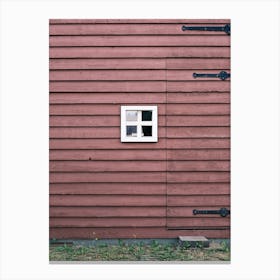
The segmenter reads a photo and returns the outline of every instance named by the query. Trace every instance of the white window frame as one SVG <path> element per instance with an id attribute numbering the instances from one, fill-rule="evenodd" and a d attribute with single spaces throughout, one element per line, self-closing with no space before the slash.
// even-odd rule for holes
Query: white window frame
<path id="1" fill-rule="evenodd" d="M 158 142 L 158 110 L 157 106 L 121 106 L 121 142 Z M 137 126 L 137 135 L 136 137 L 128 136 L 126 134 L 126 125 Z M 138 117 L 137 121 L 127 121 L 126 118 L 126 111 L 138 111 Z M 143 125 L 152 126 L 152 136 L 142 136 L 141 133 L 141 126 Z M 152 121 L 142 121 L 142 116 L 141 111 L 152 111 Z"/>

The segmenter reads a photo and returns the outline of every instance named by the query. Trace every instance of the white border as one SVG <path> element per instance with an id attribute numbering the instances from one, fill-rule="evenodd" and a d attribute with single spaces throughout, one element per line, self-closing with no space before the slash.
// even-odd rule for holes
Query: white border
<path id="1" fill-rule="evenodd" d="M 158 142 L 158 113 L 157 106 L 141 106 L 143 105 L 136 106 L 132 106 L 122 105 L 121 108 L 121 128 L 120 126 L 121 134 L 121 142 L 125 143 L 126 142 Z M 138 114 L 138 120 L 135 122 L 127 122 L 126 119 L 126 111 L 130 111 L 128 110 L 135 111 L 144 111 L 148 110 L 153 112 L 152 116 L 152 120 L 149 125 L 153 126 L 152 127 L 152 136 L 150 137 L 143 137 L 139 134 L 141 133 L 140 128 L 143 123 L 141 120 L 141 114 Z M 129 125 L 136 125 L 137 127 L 137 137 L 127 137 L 126 134 L 126 126 Z"/>
<path id="2" fill-rule="evenodd" d="M 280 279 L 279 267 L 279 220 L 279 141 L 279 76 L 279 4 L 278 0 L 246 1 L 199 1 L 131 1 L 43 1 L 8 1 L 1 1 L 0 13 L 1 27 L 1 84 L 1 154 L 1 210 L 0 279 L 7 279 L 146 279 L 271 279 Z M 232 43 L 232 104 L 231 108 L 232 124 L 232 183 L 231 187 L 232 199 L 231 207 L 232 241 L 231 265 L 54 265 L 49 265 L 48 260 L 48 23 L 48 18 L 230 18 L 232 25 L 231 39 Z"/>

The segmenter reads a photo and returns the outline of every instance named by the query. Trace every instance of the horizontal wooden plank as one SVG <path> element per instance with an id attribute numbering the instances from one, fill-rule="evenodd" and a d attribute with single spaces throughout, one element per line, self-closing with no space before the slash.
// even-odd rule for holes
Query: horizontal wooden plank
<path id="1" fill-rule="evenodd" d="M 162 183 L 148 183 L 150 184 L 144 183 L 62 183 L 50 184 L 49 189 L 49 194 L 85 194 L 83 195 L 90 194 L 106 194 L 113 195 L 111 194 L 132 195 L 166 195 L 166 182 Z"/>
<path id="2" fill-rule="evenodd" d="M 165 217 L 163 218 L 149 218 L 145 217 L 139 218 L 140 217 L 126 218 L 86 218 L 79 217 L 79 218 L 72 217 L 66 218 L 54 217 L 50 219 L 50 227 L 103 227 L 107 228 L 114 227 L 120 228 L 121 227 L 162 227 L 166 225 Z M 208 228 L 223 227 L 228 227 L 230 224 L 230 218 L 167 218 L 167 227 L 179 227 L 200 228 L 204 227 Z"/>
<path id="3" fill-rule="evenodd" d="M 165 218 L 146 218 L 148 217 L 143 218 L 139 218 L 135 217 L 131 218 L 85 218 L 81 217 L 77 218 L 70 217 L 72 218 L 50 218 L 50 227 L 106 227 L 104 228 L 111 227 L 118 227 L 116 228 L 125 227 L 161 227 L 165 225 Z"/>
<path id="4" fill-rule="evenodd" d="M 202 172 L 198 171 L 200 172 L 167 172 L 167 182 L 170 183 L 201 182 L 230 182 L 230 174 L 229 172 L 221 171 Z"/>
<path id="5" fill-rule="evenodd" d="M 101 93 L 51 93 L 49 96 L 49 100 L 50 104 L 133 104 L 137 103 L 154 104 L 166 104 L 166 93 L 105 93 L 107 94 Z"/>
<path id="6" fill-rule="evenodd" d="M 122 161 L 68 161 L 51 161 L 49 165 L 49 170 L 52 172 L 108 172 L 131 171 L 138 172 L 145 171 L 151 172 L 154 171 L 229 171 L 230 165 L 229 161 L 171 161 L 167 162 L 163 161 L 139 161 L 135 162 L 129 161 L 130 162 Z"/>
<path id="7" fill-rule="evenodd" d="M 77 24 L 73 23 L 69 24 L 51 24 L 49 27 L 49 34 L 52 35 L 179 35 L 183 36 L 190 35 L 195 35 L 199 34 L 204 35 L 213 35 L 213 31 L 182 31 L 182 23 L 180 24 L 176 23 L 170 23 L 172 24 L 164 23 L 137 23 L 129 24 L 117 23 L 111 24 L 97 23 L 81 23 Z M 227 36 L 225 32 L 221 31 L 217 31 L 214 35 L 222 35 Z M 209 26 L 209 23 L 204 24 L 200 23 L 195 23 L 194 26 L 200 25 L 201 26 Z M 211 22 L 211 24 L 217 25 L 221 26 L 221 23 L 215 23 Z"/>
<path id="8" fill-rule="evenodd" d="M 204 206 L 202 207 L 215 206 L 230 205 L 230 196 L 228 195 L 213 195 L 209 196 L 205 195 L 195 196 L 184 196 L 180 195 L 176 196 L 172 196 L 167 196 L 167 205 L 168 207 L 177 206 L 186 206 L 191 207 L 189 206 L 197 207 Z"/>
<path id="9" fill-rule="evenodd" d="M 49 121 L 50 127 L 95 127 L 120 127 L 120 116 L 58 116 L 50 116 Z M 158 121 L 158 126 L 172 126 L 176 127 L 178 126 L 182 127 L 197 126 L 217 126 L 230 126 L 230 116 L 169 116 L 165 117 L 163 116 L 159 116 Z"/>
<path id="10" fill-rule="evenodd" d="M 50 82 L 50 86 L 49 88 L 50 92 L 140 92 L 138 93 L 147 92 L 165 92 L 166 90 L 170 92 L 230 92 L 230 81 L 197 81 L 182 82 L 148 81 L 114 81 L 110 82 L 88 81 L 79 82 L 73 81 L 56 81 Z"/>
<path id="11" fill-rule="evenodd" d="M 116 149 L 118 150 L 123 149 L 127 150 L 128 149 L 132 150 L 137 149 L 141 150 L 150 149 L 161 149 L 166 148 L 165 139 L 159 139 L 157 143 L 132 143 L 127 142 L 125 146 L 121 143 L 119 139 L 112 139 L 108 138 L 105 142 L 103 139 L 49 139 L 49 145 L 50 149 L 60 149 L 64 150 L 71 149 L 107 149 L 112 150 Z M 173 147 L 177 145 L 174 143 Z M 208 145 L 212 145 L 211 143 Z"/>
<path id="12" fill-rule="evenodd" d="M 169 160 L 230 160 L 230 149 L 206 149 L 184 150 L 180 149 L 172 150 L 167 150 L 165 154 L 162 150 L 158 150 L 154 149 L 150 150 L 128 150 L 124 153 L 121 149 L 115 150 L 103 150 L 50 150 L 49 154 L 50 160 L 84 160 L 88 161 L 93 160 L 93 161 L 100 160 L 132 160 L 136 161 L 141 160 L 159 160 L 159 161 L 168 159 Z"/>
<path id="13" fill-rule="evenodd" d="M 153 227 L 149 228 L 50 228 L 50 238 L 63 239 L 92 239 L 99 238 L 97 239 L 110 238 L 172 238 L 176 238 L 179 236 L 204 236 L 208 238 L 230 238 L 230 232 L 229 228 L 225 229 L 194 229 L 168 230 L 164 227 Z"/>
<path id="14" fill-rule="evenodd" d="M 202 195 L 200 194 L 207 195 L 212 195 L 216 194 L 217 195 L 230 194 L 230 184 L 228 183 L 212 183 L 206 182 L 208 183 L 186 183 L 188 184 L 182 183 L 184 184 L 176 183 L 175 184 L 169 183 L 167 185 L 167 192 L 168 196 L 173 195 Z"/>
<path id="15" fill-rule="evenodd" d="M 167 171 L 229 171 L 230 169 L 230 162 L 228 161 L 168 161 L 167 164 Z"/>
<path id="16" fill-rule="evenodd" d="M 193 126 L 217 126 L 215 127 L 222 126 L 230 126 L 230 117 L 228 116 L 167 116 L 166 119 L 166 125 L 169 126 L 178 126 L 182 127 Z M 169 132 L 172 133 L 169 130 L 167 136 L 169 136 Z"/>
<path id="17" fill-rule="evenodd" d="M 229 227 L 230 225 L 230 220 L 227 216 L 227 218 L 216 217 L 218 218 L 211 217 L 203 218 L 205 217 L 195 218 L 185 218 L 187 217 L 181 218 L 172 218 L 168 217 L 167 220 L 167 227 L 181 227 L 196 228 L 200 228 L 204 227 L 208 228 L 223 227 Z"/>
<path id="18" fill-rule="evenodd" d="M 111 138 L 120 138 L 120 127 L 51 127 L 49 131 L 49 134 L 50 138 L 100 138 L 104 139 Z M 159 127 L 158 130 L 158 134 L 162 137 L 165 133 L 165 128 L 163 127 Z"/>
<path id="19" fill-rule="evenodd" d="M 78 59 L 65 59 L 50 59 L 49 66 L 50 70 L 59 69 L 65 70 L 66 69 L 73 69 L 77 70 L 88 69 L 139 69 L 165 69 L 166 64 L 165 59 L 157 58 L 150 59 L 142 58 L 139 59 L 135 58 L 98 58 L 96 59 L 92 58 L 82 59 L 84 58 Z M 194 64 L 201 64 L 201 60 L 196 62 L 196 59 L 192 59 Z M 213 61 L 212 59 L 208 59 L 209 61 Z M 227 60 L 228 59 L 222 59 Z"/>
<path id="20" fill-rule="evenodd" d="M 73 81 L 63 82 L 50 82 L 49 87 L 50 92 L 166 92 L 166 81 L 127 81 L 129 82 L 123 81 L 102 82 L 94 81 L 96 82 L 88 81 L 79 82 Z"/>
<path id="21" fill-rule="evenodd" d="M 118 139 L 106 139 L 105 143 L 103 139 L 49 139 L 49 145 L 50 149 L 60 149 L 64 150 L 71 149 L 105 149 L 110 150 L 119 149 L 117 150 L 123 149 L 127 150 L 128 149 L 142 150 L 149 149 L 162 149 L 167 147 L 169 149 L 214 149 L 212 148 L 221 149 L 230 148 L 230 139 L 220 138 L 209 138 L 195 139 L 197 138 L 189 139 L 168 139 L 168 140 L 160 138 L 157 143 L 128 143 L 124 146 Z"/>
<path id="22" fill-rule="evenodd" d="M 230 104 L 167 104 L 167 106 L 159 104 L 158 107 L 158 114 L 161 115 L 167 114 L 168 115 L 230 115 Z M 106 116 L 111 115 L 120 115 L 120 106 L 113 105 L 109 105 L 105 104 L 101 106 L 98 104 L 52 104 L 49 108 L 50 115 L 102 115 Z M 134 105 L 129 103 L 128 105 Z M 134 104 L 137 105 L 142 105 L 140 104 Z M 121 105 L 127 105 L 126 104 Z"/>
<path id="23" fill-rule="evenodd" d="M 166 145 L 167 149 L 225 149 L 230 148 L 230 139 L 224 138 L 211 138 L 191 139 L 182 139 L 184 138 L 176 139 L 172 139 L 168 138 L 166 141 Z"/>
<path id="24" fill-rule="evenodd" d="M 50 127 L 49 134 L 50 138 L 100 138 L 104 139 L 111 138 L 120 138 L 120 127 Z M 168 127 L 165 134 L 165 127 L 158 127 L 158 133 L 159 137 L 163 137 L 167 132 L 167 137 L 172 138 L 227 138 L 230 136 L 230 129 L 227 127 Z M 122 144 L 125 145 L 125 143 Z"/>
<path id="25" fill-rule="evenodd" d="M 137 182 L 141 183 L 148 182 L 162 183 L 166 182 L 166 178 L 168 183 L 176 183 L 199 182 L 230 182 L 230 172 L 192 172 L 166 172 L 147 172 L 143 172 L 137 171 L 135 172 L 94 172 L 96 173 L 88 172 L 80 172 L 70 173 L 68 172 L 50 173 L 50 183 L 67 183 L 71 182 L 75 183 L 82 182 L 128 182 L 130 183 Z"/>
<path id="26" fill-rule="evenodd" d="M 196 58 L 167 58 L 166 61 L 166 69 L 205 69 L 203 70 L 214 69 L 221 70 L 230 69 L 230 59 L 226 58 L 214 58 L 216 59 L 208 58 L 202 58 L 204 59 Z"/>
<path id="27" fill-rule="evenodd" d="M 230 69 L 230 59 L 226 58 L 202 58 L 166 58 L 168 59 L 160 58 L 93 58 L 87 58 L 73 59 L 69 58 L 65 59 L 61 58 L 57 58 L 49 60 L 49 65 L 50 70 L 94 70 L 113 69 L 117 70 L 124 69 L 161 69 L 165 71 L 165 69 L 193 69 L 191 70 L 204 69 L 226 70 Z"/>
<path id="28" fill-rule="evenodd" d="M 167 159 L 170 160 L 220 160 L 229 160 L 230 158 L 230 150 L 228 149 L 201 149 L 199 150 L 167 150 Z"/>
<path id="29" fill-rule="evenodd" d="M 193 80 L 195 81 L 183 82 L 167 81 L 166 90 L 169 92 L 229 92 L 230 90 L 230 82 L 228 81 L 207 81 L 207 79 L 201 79 L 198 78 Z"/>
<path id="30" fill-rule="evenodd" d="M 212 218 L 223 219 L 225 218 L 221 218 L 219 215 L 215 214 L 209 214 L 205 215 L 199 214 L 194 216 L 193 213 L 194 208 L 192 207 L 168 207 L 166 213 L 168 218 L 175 217 L 180 217 L 184 218 L 189 217 L 193 217 Z M 199 207 L 199 210 L 215 210 L 220 209 L 216 206 L 211 206 L 206 207 Z M 170 221 L 170 226 L 174 221 L 172 222 L 169 218 L 168 220 L 168 224 Z M 226 219 L 228 223 L 229 222 L 229 218 L 227 217 Z M 177 220 L 177 221 L 180 225 L 181 223 L 182 222 Z M 223 206 L 228 208 L 228 206 L 227 205 Z"/>
<path id="31" fill-rule="evenodd" d="M 100 47 L 117 46 L 180 46 L 218 46 L 216 47 L 229 46 L 230 44 L 230 36 L 222 36 L 204 35 L 190 36 L 174 35 L 170 36 L 166 35 L 165 36 L 151 35 L 147 36 L 143 35 L 141 36 L 133 35 L 125 36 L 121 35 L 117 36 L 112 35 L 102 36 L 97 35 L 93 36 L 86 35 L 80 36 L 63 35 L 65 36 L 50 36 L 49 41 L 50 47 L 87 47 L 96 46 Z"/>
<path id="32" fill-rule="evenodd" d="M 124 206 L 122 207 L 129 206 L 166 206 L 166 195 L 159 196 L 143 195 L 95 195 L 97 194 L 92 195 L 86 194 L 88 195 L 51 195 L 49 201 L 51 206 Z"/>
<path id="33" fill-rule="evenodd" d="M 166 171 L 166 162 L 164 161 L 108 161 L 51 161 L 49 164 L 49 170 L 52 172 L 113 172 L 132 171 L 136 172 L 147 171 L 149 172 L 154 171 Z"/>
<path id="34" fill-rule="evenodd" d="M 229 115 L 230 113 L 230 105 L 228 104 L 168 104 L 166 110 L 167 115 Z"/>
<path id="35" fill-rule="evenodd" d="M 111 217 L 151 217 L 160 217 L 164 218 L 169 217 L 182 217 L 187 218 L 194 217 L 193 213 L 193 207 L 168 207 L 166 210 L 166 207 L 92 207 L 88 206 L 84 207 L 65 207 L 50 207 L 50 217 L 79 217 L 83 218 L 90 217 L 96 218 Z M 200 207 L 199 210 L 217 210 L 217 207 L 211 206 L 213 207 Z M 219 215 L 215 214 L 209 214 L 206 218 L 219 218 Z M 205 217 L 205 215 L 196 215 L 195 217 Z"/>
<path id="36" fill-rule="evenodd" d="M 101 172 L 91 173 L 93 172 L 69 173 L 50 173 L 49 178 L 51 183 L 86 182 L 126 182 L 130 183 L 137 182 L 141 183 L 144 182 L 158 183 L 162 183 L 166 181 L 166 172 L 140 172 L 108 172 L 107 173 Z M 213 174 L 213 179 L 209 174 L 208 177 L 213 180 L 223 180 L 221 179 L 227 176 L 222 177 L 219 173 L 216 177 Z M 177 181 L 174 175 L 169 179 L 172 181 Z M 190 179 L 192 178 L 196 179 L 195 175 L 189 175 Z M 185 180 L 187 180 L 188 176 L 184 176 Z M 205 176 L 198 180 L 203 180 Z"/>
<path id="37" fill-rule="evenodd" d="M 50 70 L 49 77 L 50 81 L 131 81 L 147 81 L 151 80 L 176 81 L 193 81 L 197 80 L 193 76 L 194 70 L 148 70 L 144 69 L 138 70 L 121 70 L 116 70 Z M 216 70 L 207 70 L 207 74 L 217 74 L 220 73 Z M 213 78 L 202 79 L 204 80 L 212 80 L 217 81 L 217 78 L 213 77 Z"/>
<path id="38" fill-rule="evenodd" d="M 125 104 L 123 103 L 130 104 L 140 103 L 151 104 L 165 104 L 166 102 L 171 103 L 205 103 L 230 103 L 230 92 L 203 92 L 197 93 L 189 92 L 187 93 L 121 93 L 56 93 L 50 93 L 49 100 L 50 104 Z"/>
<path id="39" fill-rule="evenodd" d="M 212 137 L 217 138 L 221 138 L 226 137 L 227 139 L 230 135 L 230 128 L 228 127 L 167 127 L 166 135 L 170 138 L 210 138 Z"/>
<path id="40" fill-rule="evenodd" d="M 105 25 L 112 24 L 134 24 L 138 23 L 145 24 L 152 23 L 150 24 L 161 23 L 171 23 L 176 24 L 181 23 L 186 24 L 190 23 L 195 24 L 208 23 L 206 24 L 212 23 L 210 24 L 230 23 L 230 19 L 50 19 L 49 21 L 50 25 L 55 24 L 107 24 Z"/>
<path id="41" fill-rule="evenodd" d="M 230 103 L 230 93 L 228 92 L 201 92 L 197 93 L 193 92 L 185 92 L 181 93 L 174 92 L 172 93 L 168 92 L 167 95 L 167 103 L 196 103 L 205 103 L 203 104 L 210 103 Z"/>
<path id="42" fill-rule="evenodd" d="M 87 207 L 50 207 L 50 217 L 96 217 L 100 218 L 105 217 L 151 217 L 166 217 L 166 207 L 91 207 L 85 206 Z"/>
<path id="43" fill-rule="evenodd" d="M 230 47 L 101 47 L 53 47 L 50 48 L 49 57 L 52 58 L 165 58 L 169 57 L 171 58 L 175 57 L 186 58 L 200 58 L 204 57 L 213 58 L 230 58 Z"/>
<path id="44" fill-rule="evenodd" d="M 51 150 L 49 154 L 50 160 L 166 160 L 166 155 L 160 150 L 147 150 L 149 151 L 141 150 L 127 150 L 125 153 L 120 149 L 116 150 Z M 127 143 L 121 143 L 125 146 Z M 154 145 L 158 145 L 155 142 Z"/>
<path id="45" fill-rule="evenodd" d="M 101 81 L 105 80 L 106 81 L 115 81 L 122 80 L 120 81 L 139 80 L 143 81 L 154 80 L 166 80 L 166 70 L 133 70 L 128 70 L 60 70 L 50 71 L 49 78 L 52 81 L 93 81 L 97 80 Z"/>

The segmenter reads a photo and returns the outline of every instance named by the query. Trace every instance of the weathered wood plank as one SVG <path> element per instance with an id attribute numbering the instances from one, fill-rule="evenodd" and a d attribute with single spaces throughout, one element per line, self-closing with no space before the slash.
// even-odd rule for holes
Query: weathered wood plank
<path id="1" fill-rule="evenodd" d="M 177 127 L 177 126 L 181 127 L 194 126 L 207 126 L 209 127 L 214 126 L 218 127 L 219 126 L 230 126 L 230 117 L 228 116 L 166 116 L 166 125 L 169 126 L 173 126 Z"/>
<path id="2" fill-rule="evenodd" d="M 149 228 L 50 228 L 50 238 L 63 239 L 92 239 L 96 238 L 100 239 L 105 238 L 112 238 L 112 236 L 115 238 L 176 238 L 180 235 L 193 236 L 204 236 L 208 238 L 230 238 L 230 232 L 229 228 L 223 228 L 218 230 L 204 229 L 190 229 L 172 230 L 168 230 L 164 227 L 153 227 Z"/>
<path id="3" fill-rule="evenodd" d="M 174 162 L 170 161 L 166 163 L 165 161 L 139 161 L 135 162 L 129 161 L 114 161 L 116 162 L 106 161 L 51 161 L 49 165 L 49 170 L 52 172 L 109 172 L 132 171 L 137 172 L 146 171 L 150 172 L 155 171 L 229 171 L 230 164 L 229 161 L 176 161 Z"/>
<path id="4" fill-rule="evenodd" d="M 54 183 L 85 182 L 117 182 L 140 183 L 144 182 L 149 183 L 149 182 L 162 183 L 166 182 L 166 172 L 140 172 L 135 172 L 98 172 L 94 173 L 90 172 L 72 173 L 50 173 L 49 177 L 50 179 L 50 183 Z M 213 174 L 213 180 L 217 177 L 217 181 L 222 179 L 227 176 L 222 177 L 220 174 L 215 177 Z M 175 175 L 170 180 L 176 181 Z M 205 176 L 202 178 L 196 180 L 203 180 Z M 210 175 L 209 176 L 210 179 Z"/>
<path id="5" fill-rule="evenodd" d="M 230 48 L 228 47 L 163 47 L 98 47 L 51 47 L 50 50 L 49 57 L 52 58 L 169 58 L 177 57 L 194 58 L 203 58 L 201 57 L 210 58 L 230 58 Z"/>
<path id="6" fill-rule="evenodd" d="M 224 138 L 222 137 L 228 138 L 230 135 L 230 128 L 228 127 L 167 127 L 167 131 L 166 133 L 167 137 L 172 138 L 212 138 L 210 137 L 219 138 Z"/>
<path id="7" fill-rule="evenodd" d="M 127 171 L 140 172 L 145 171 L 149 172 L 156 171 L 166 171 L 166 162 L 164 161 L 113 161 L 115 162 L 109 161 L 51 161 L 49 165 L 49 170 L 52 172 L 120 172 Z"/>
<path id="8" fill-rule="evenodd" d="M 167 58 L 166 61 L 166 68 L 169 69 L 202 69 L 207 70 L 211 69 L 224 70 L 230 69 L 230 59 L 228 58 L 214 58 L 216 59 L 208 58 L 202 58 L 204 59 L 198 58 Z"/>
<path id="9" fill-rule="evenodd" d="M 64 59 L 60 59 L 54 58 L 56 59 L 51 59 L 49 64 L 50 70 L 59 69 L 64 70 L 68 69 L 77 70 L 88 69 L 86 70 L 93 69 L 142 69 L 165 69 L 166 64 L 165 59 L 155 58 L 151 59 L 141 58 L 140 59 L 134 58 L 101 58 L 93 59 L 95 58 L 77 59 Z M 201 61 L 196 62 L 194 58 L 193 64 L 201 64 Z M 213 59 L 208 59 L 211 60 Z"/>
<path id="10" fill-rule="evenodd" d="M 168 160 L 230 160 L 230 149 L 205 149 L 183 150 L 184 149 L 169 150 L 165 153 L 161 152 L 164 151 L 159 149 L 145 150 L 126 150 L 125 153 L 120 149 L 116 150 L 104 149 L 102 150 L 50 150 L 49 156 L 51 160 L 84 160 L 88 161 L 93 160 L 93 161 L 100 160 L 132 160 L 136 161 L 141 160 L 166 160 L 166 155 Z M 156 145 L 158 143 L 153 143 Z"/>
<path id="11" fill-rule="evenodd" d="M 230 158 L 230 150 L 228 149 L 201 149 L 199 150 L 167 150 L 167 159 L 176 161 L 177 160 L 229 160 Z"/>
<path id="12" fill-rule="evenodd" d="M 165 140 L 167 139 L 159 138 L 157 144 L 153 143 L 128 143 L 124 146 L 119 140 L 120 139 L 107 139 L 105 143 L 103 139 L 49 139 L 49 145 L 50 149 L 56 149 L 65 150 L 69 149 L 86 150 L 90 149 L 111 150 L 117 149 L 118 150 L 122 149 L 129 150 L 133 149 L 137 150 L 160 149 L 166 148 L 169 149 L 225 149 L 230 148 L 230 139 L 222 138 L 205 138 L 199 139 L 195 138 L 191 139 L 186 139 L 180 138 L 180 140 L 176 139 L 168 139 L 165 144 Z"/>
<path id="13" fill-rule="evenodd" d="M 127 81 L 129 82 L 123 81 L 114 81 L 109 83 L 107 82 L 102 82 L 94 81 L 96 82 L 88 81 L 79 82 L 73 81 L 63 82 L 50 82 L 49 87 L 50 92 L 166 92 L 166 83 L 163 81 Z"/>
<path id="14" fill-rule="evenodd" d="M 157 196 L 133 195 L 90 195 L 50 195 L 50 206 L 123 206 L 121 207 L 130 206 L 166 206 L 166 199 L 165 195 L 161 196 Z"/>
<path id="15" fill-rule="evenodd" d="M 205 115 L 209 116 L 212 115 L 230 115 L 230 104 L 168 104 L 165 109 L 165 106 L 160 104 L 158 106 L 158 115 L 165 115 L 165 113 L 168 115 Z M 120 115 L 120 106 L 105 104 L 101 106 L 98 104 L 50 104 L 50 115 L 88 115 L 86 116 L 95 115 L 102 115 L 106 116 L 111 115 Z M 129 103 L 129 105 L 134 105 L 130 103 Z M 136 105 L 142 105 L 140 104 L 134 104 Z"/>
<path id="16" fill-rule="evenodd" d="M 207 172 L 167 172 L 167 182 L 170 183 L 178 183 L 197 182 L 230 182 L 230 174 L 229 172 L 221 171 L 215 172 L 211 171 Z"/>
<path id="17" fill-rule="evenodd" d="M 165 225 L 165 218 L 158 218 L 160 217 L 154 218 L 139 218 L 135 217 L 131 218 L 90 218 L 82 217 L 76 218 L 70 217 L 72 218 L 50 218 L 50 227 L 102 227 L 107 228 L 114 227 L 118 228 L 123 227 L 161 227 Z"/>
<path id="18" fill-rule="evenodd" d="M 230 169 L 230 162 L 228 161 L 168 161 L 167 164 L 167 171 L 229 171 Z"/>
<path id="19" fill-rule="evenodd" d="M 50 70 L 93 70 L 116 69 L 114 70 L 127 69 L 142 69 L 140 70 L 149 69 L 193 69 L 191 70 L 204 69 L 226 70 L 230 69 L 230 59 L 226 58 L 202 58 L 166 58 L 168 59 L 160 58 L 83 58 L 77 59 L 65 58 L 55 58 L 50 60 L 49 64 Z"/>
<path id="20" fill-rule="evenodd" d="M 183 36 L 190 35 L 213 35 L 213 32 L 209 31 L 182 31 L 182 24 L 174 23 L 137 23 L 129 24 L 117 23 L 111 24 L 97 23 L 82 23 L 60 24 L 50 24 L 49 34 L 52 35 L 179 35 Z M 198 26 L 207 26 L 210 24 L 204 23 L 196 23 L 192 26 L 200 25 Z M 224 32 L 215 32 L 215 35 L 223 35 L 227 36 Z M 222 24 L 220 23 L 210 23 L 219 26 Z"/>
<path id="21" fill-rule="evenodd" d="M 230 225 L 230 220 L 227 216 L 227 218 L 216 217 L 218 218 L 211 217 L 203 218 L 205 217 L 195 218 L 185 218 L 187 217 L 181 218 L 172 218 L 168 217 L 167 220 L 167 226 L 170 227 L 181 227 L 196 228 L 200 228 L 207 227 L 205 228 L 225 227 L 229 227 Z"/>
<path id="22" fill-rule="evenodd" d="M 107 94 L 101 93 L 51 93 L 49 96 L 49 100 L 50 104 L 138 104 L 142 103 L 149 104 L 166 104 L 166 93 L 105 93 Z"/>
<path id="23" fill-rule="evenodd" d="M 181 195 L 175 196 L 172 195 L 167 197 L 167 203 L 168 207 L 175 206 L 186 206 L 191 207 L 189 206 L 197 207 L 201 207 L 199 206 L 206 207 L 211 206 L 230 205 L 230 196 L 228 195 L 210 195 L 212 196 L 205 195 L 195 196 L 197 195 L 189 196 L 185 196 Z"/>
<path id="24" fill-rule="evenodd" d="M 130 80 L 135 81 L 144 80 L 142 81 L 155 80 L 166 80 L 166 70 L 133 70 L 128 70 L 60 70 L 50 71 L 50 76 L 49 74 L 50 81 L 96 81 L 94 80 L 101 81 L 119 81 L 117 80 L 124 81 L 128 81 Z"/>
<path id="25" fill-rule="evenodd" d="M 50 116 L 49 121 L 50 127 L 103 127 L 120 127 L 120 116 Z M 158 116 L 158 126 L 168 126 L 175 127 L 179 126 L 181 127 L 198 126 L 209 127 L 213 126 L 217 127 L 222 126 L 230 126 L 230 116 L 165 116 Z"/>
<path id="26" fill-rule="evenodd" d="M 168 92 L 229 92 L 230 90 L 230 82 L 228 81 L 207 81 L 207 79 L 201 79 L 203 80 L 198 79 L 194 79 L 193 81 L 186 82 L 182 82 L 168 81 L 166 86 Z"/>
<path id="27" fill-rule="evenodd" d="M 125 154 L 121 149 L 115 150 L 107 150 L 51 150 L 49 154 L 50 160 L 94 160 L 92 161 L 101 160 L 136 160 L 134 161 L 143 160 L 166 160 L 166 155 L 160 150 L 129 150 L 125 151 Z M 121 143 L 125 146 L 127 144 Z M 154 145 L 158 145 L 155 142 Z"/>
<path id="28" fill-rule="evenodd" d="M 179 140 L 177 139 L 173 139 L 169 138 L 166 143 L 167 147 L 167 149 L 226 149 L 230 148 L 230 139 L 224 138 L 210 138 L 186 139 L 180 138 Z"/>
<path id="29" fill-rule="evenodd" d="M 230 194 L 230 184 L 228 183 L 212 183 L 206 182 L 208 183 L 182 183 L 184 184 L 178 183 L 168 183 L 167 185 L 167 189 L 166 191 L 169 196 L 172 195 L 202 195 L 200 194 L 207 195 L 217 195 Z"/>
<path id="30" fill-rule="evenodd" d="M 181 103 L 203 103 L 205 104 L 210 103 L 208 104 L 215 103 L 226 103 L 224 104 L 230 103 L 230 93 L 228 92 L 198 92 L 200 93 L 192 92 L 185 92 L 181 93 L 174 92 L 172 93 L 168 92 L 167 95 L 167 103 L 172 104 Z"/>
<path id="31" fill-rule="evenodd" d="M 55 24 L 107 24 L 105 25 L 112 24 L 134 24 L 138 23 L 143 24 L 153 24 L 157 23 L 161 24 L 165 23 L 179 24 L 177 23 L 190 24 L 188 23 L 195 24 L 210 24 L 208 23 L 215 24 L 223 24 L 230 23 L 230 19 L 50 19 L 49 21 L 50 25 Z"/>
<path id="32" fill-rule="evenodd" d="M 100 47 L 115 46 L 156 46 L 160 47 L 165 46 L 204 46 L 202 47 L 212 46 L 221 47 L 230 45 L 230 36 L 212 36 L 214 35 L 190 36 L 175 35 L 169 36 L 168 35 L 162 36 L 155 35 L 144 36 L 146 35 L 138 36 L 133 35 L 127 36 L 113 36 L 109 35 L 105 36 L 98 36 L 100 35 L 91 36 L 87 35 L 79 36 L 63 35 L 65 36 L 50 36 L 49 41 L 50 47 L 71 47 L 75 46 L 82 47 L 92 47 L 96 46 Z"/>
<path id="33" fill-rule="evenodd" d="M 78 194 L 104 194 L 111 195 L 115 194 L 128 195 L 166 195 L 166 183 L 148 183 L 150 184 L 142 183 L 55 183 L 50 185 L 49 190 L 50 194 L 59 194 L 63 195 Z"/>
<path id="34" fill-rule="evenodd" d="M 49 137 L 52 138 L 99 138 L 103 139 L 114 138 L 120 138 L 120 128 L 118 127 L 51 127 L 49 130 Z M 165 127 L 159 127 L 158 130 L 159 135 L 164 135 L 165 131 Z M 125 145 L 125 143 L 122 144 Z"/>
<path id="35" fill-rule="evenodd" d="M 230 104 L 168 104 L 166 110 L 167 115 L 229 115 L 230 113 Z"/>
<path id="36" fill-rule="evenodd" d="M 117 218 L 124 217 L 160 217 L 165 218 L 166 214 L 166 207 L 93 207 L 88 206 L 84 207 L 50 207 L 50 217 L 94 217 L 98 218 L 109 217 L 119 217 Z M 172 216 L 174 216 L 173 213 L 172 211 Z"/>

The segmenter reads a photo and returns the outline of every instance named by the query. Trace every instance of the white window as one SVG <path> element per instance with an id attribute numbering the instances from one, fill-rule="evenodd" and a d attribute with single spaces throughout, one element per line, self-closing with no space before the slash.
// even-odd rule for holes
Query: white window
<path id="1" fill-rule="evenodd" d="M 157 111 L 157 106 L 121 106 L 121 142 L 158 142 L 157 129 L 158 122 Z"/>

